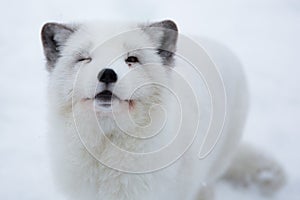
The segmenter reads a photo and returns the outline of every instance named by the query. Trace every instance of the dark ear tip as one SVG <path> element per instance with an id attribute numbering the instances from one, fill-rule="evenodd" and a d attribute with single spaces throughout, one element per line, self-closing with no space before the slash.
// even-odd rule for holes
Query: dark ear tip
<path id="1" fill-rule="evenodd" d="M 153 27 L 162 28 L 168 29 L 178 32 L 178 30 L 177 26 L 175 22 L 171 20 L 165 20 L 163 21 L 162 21 L 151 24 L 150 25 L 149 27 Z"/>
<path id="2" fill-rule="evenodd" d="M 41 33 L 43 36 L 46 32 L 47 33 L 55 32 L 55 30 L 62 29 L 69 30 L 67 31 L 73 32 L 74 30 L 70 27 L 63 24 L 58 23 L 54 22 L 47 22 L 49 23 L 45 23 L 42 28 Z"/>
<path id="3" fill-rule="evenodd" d="M 44 24 L 41 30 L 42 41 L 43 39 L 44 41 L 46 37 L 53 34 L 53 31 L 54 27 L 55 27 L 59 24 L 50 22 L 45 24 Z"/>
<path id="4" fill-rule="evenodd" d="M 69 37 L 75 30 L 73 26 L 50 22 L 45 24 L 44 24 L 41 30 L 41 38 L 45 56 L 47 60 L 47 64 L 49 71 L 51 70 L 58 58 L 60 54 L 61 48 L 65 43 Z"/>
<path id="5" fill-rule="evenodd" d="M 178 29 L 176 23 L 174 21 L 167 19 L 169 20 L 165 20 L 161 22 L 165 28 L 172 29 L 170 30 L 178 31 Z"/>
<path id="6" fill-rule="evenodd" d="M 51 29 L 55 26 L 57 26 L 57 23 L 49 22 L 47 23 L 46 23 L 42 26 L 41 33 L 43 33 L 49 31 Z"/>

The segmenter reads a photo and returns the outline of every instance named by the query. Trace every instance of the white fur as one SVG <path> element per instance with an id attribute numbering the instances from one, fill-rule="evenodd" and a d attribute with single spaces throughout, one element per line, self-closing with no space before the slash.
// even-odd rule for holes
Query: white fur
<path id="1" fill-rule="evenodd" d="M 140 59 L 148 63 L 162 63 L 160 56 L 151 51 L 143 50 L 131 51 L 140 48 L 159 45 L 147 35 L 141 31 L 111 43 L 106 47 L 118 54 L 119 58 L 109 64 L 102 60 L 104 52 L 100 49 L 92 52 L 98 45 L 108 40 L 113 36 L 136 27 L 136 25 L 103 24 L 98 22 L 81 25 L 78 31 L 72 34 L 62 50 L 62 55 L 50 74 L 49 83 L 49 138 L 56 184 L 71 200 L 94 200 L 98 199 L 121 200 L 140 200 L 167 199 L 178 200 L 199 198 L 204 183 L 210 185 L 223 175 L 229 165 L 238 144 L 246 117 L 247 107 L 247 90 L 241 66 L 233 54 L 226 48 L 216 42 L 205 39 L 199 40 L 220 70 L 224 80 L 228 101 L 228 116 L 222 137 L 211 154 L 203 160 L 197 159 L 197 154 L 201 141 L 196 142 L 180 159 L 171 166 L 155 172 L 143 174 L 129 174 L 111 169 L 98 162 L 86 149 L 80 140 L 77 131 L 84 137 L 85 141 L 92 150 L 101 154 L 103 159 L 116 164 L 121 160 L 127 159 L 109 150 L 103 135 L 99 134 L 99 124 L 106 136 L 117 145 L 129 151 L 140 152 L 156 149 L 172 138 L 178 121 L 176 108 L 169 116 L 176 116 L 167 120 L 167 124 L 163 131 L 163 135 L 147 143 L 131 138 L 117 131 L 116 124 L 109 112 L 96 111 L 97 121 L 94 112 L 94 102 L 89 99 L 102 89 L 97 80 L 97 75 L 102 68 L 110 68 L 115 70 L 121 81 L 113 88 L 115 93 L 122 99 L 127 99 L 136 86 L 148 81 L 156 81 L 167 84 L 171 82 L 170 87 L 176 87 L 176 82 L 172 81 L 172 70 L 168 66 L 141 68 L 137 66 L 129 67 L 124 61 L 125 57 L 131 54 L 138 54 Z M 141 88 L 132 98 L 138 99 L 132 111 L 133 120 L 142 127 L 133 126 L 126 116 L 128 105 L 125 101 L 116 102 L 117 118 L 125 130 L 138 136 L 143 136 L 159 125 L 165 116 L 158 107 L 152 107 L 154 103 L 160 103 L 166 106 L 167 110 L 172 107 L 174 99 L 170 98 L 159 87 Z M 92 56 L 93 61 L 89 63 L 75 63 L 77 54 L 84 56 Z M 187 107 L 189 114 L 182 117 L 195 117 L 194 108 Z M 173 69 L 181 69 L 176 64 Z M 150 124 L 148 129 L 141 128 Z M 151 117 L 147 114 L 151 108 Z M 123 52 L 130 52 L 127 54 L 120 54 Z M 205 106 L 205 102 L 199 105 Z M 205 111 L 202 115 L 206 115 Z"/>

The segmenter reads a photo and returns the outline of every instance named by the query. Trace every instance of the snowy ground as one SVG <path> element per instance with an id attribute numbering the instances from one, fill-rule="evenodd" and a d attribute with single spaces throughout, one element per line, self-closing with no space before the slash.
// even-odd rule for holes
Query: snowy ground
<path id="1" fill-rule="evenodd" d="M 252 106 L 248 123 L 246 129 L 244 139 L 272 153 L 285 167 L 289 178 L 287 186 L 277 195 L 270 199 L 298 200 L 300 195 L 300 160 L 299 151 L 300 129 L 298 125 L 300 121 L 300 83 L 298 79 L 300 72 L 299 54 L 300 50 L 300 0 L 248 0 L 174 1 L 124 1 L 120 0 L 108 1 L 70 1 L 50 0 L 46 1 L 36 0 L 21 1 L 11 0 L 6 2 L 1 1 L 0 15 L 2 20 L 0 35 L 0 53 L 1 57 L 0 82 L 0 200 L 7 200 L 52 200 L 61 198 L 52 185 L 45 145 L 45 103 L 45 91 L 47 76 L 43 64 L 43 58 L 39 35 L 40 29 L 43 23 L 49 21 L 71 21 L 89 19 L 122 19 L 153 20 L 157 19 L 172 18 L 177 22 L 183 33 L 195 33 L 208 36 L 221 41 L 229 46 L 237 53 L 244 64 L 248 76 L 252 97 Z M 248 190 L 238 190 L 223 184 L 218 186 L 217 199 L 268 199 Z"/>

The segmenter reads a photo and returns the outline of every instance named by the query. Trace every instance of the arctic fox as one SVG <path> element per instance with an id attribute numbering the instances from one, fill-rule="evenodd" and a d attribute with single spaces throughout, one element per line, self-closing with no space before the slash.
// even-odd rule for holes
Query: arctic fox
<path id="1" fill-rule="evenodd" d="M 200 158 L 199 153 L 200 147 L 205 141 L 203 124 L 209 124 L 210 115 L 209 111 L 210 102 L 202 92 L 207 90 L 203 84 L 189 86 L 194 78 L 188 75 L 180 75 L 180 68 L 186 71 L 182 66 L 183 61 L 177 53 L 181 50 L 177 25 L 171 19 L 158 22 L 141 24 L 133 23 L 92 22 L 73 24 L 48 23 L 43 26 L 41 35 L 49 78 L 48 96 L 49 104 L 49 142 L 56 186 L 71 200 L 142 200 L 165 199 L 179 200 L 186 199 L 213 199 L 213 185 L 221 178 L 243 185 L 253 183 L 263 192 L 272 192 L 280 188 L 284 180 L 282 169 L 271 159 L 262 156 L 251 148 L 239 144 L 247 114 L 248 96 L 245 78 L 239 61 L 226 47 L 212 40 L 200 39 L 195 40 L 206 50 L 208 56 L 219 71 L 226 95 L 226 115 L 223 127 L 214 145 L 206 155 Z"/>

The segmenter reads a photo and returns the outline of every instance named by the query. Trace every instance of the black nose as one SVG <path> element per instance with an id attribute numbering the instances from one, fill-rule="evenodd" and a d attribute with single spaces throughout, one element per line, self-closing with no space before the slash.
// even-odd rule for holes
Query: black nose
<path id="1" fill-rule="evenodd" d="M 117 74 L 113 71 L 115 70 L 109 69 L 104 69 L 100 71 L 98 75 L 98 79 L 99 81 L 107 84 L 109 83 L 113 83 L 117 81 Z"/>

